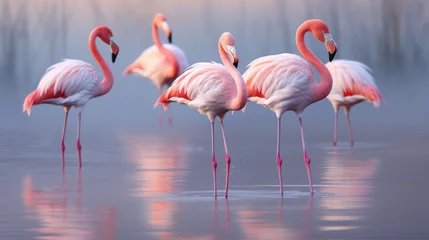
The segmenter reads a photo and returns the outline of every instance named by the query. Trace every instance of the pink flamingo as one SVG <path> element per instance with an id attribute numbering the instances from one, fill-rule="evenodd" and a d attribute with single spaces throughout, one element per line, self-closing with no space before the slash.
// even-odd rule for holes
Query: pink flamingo
<path id="1" fill-rule="evenodd" d="M 327 63 L 326 66 L 332 75 L 333 81 L 333 85 L 330 94 L 326 97 L 331 103 L 334 109 L 335 114 L 334 127 L 334 138 L 333 145 L 337 144 L 338 111 L 340 107 L 344 107 L 344 111 L 347 118 L 350 137 L 350 143 L 352 147 L 354 144 L 353 133 L 351 125 L 349 113 L 351 107 L 363 101 L 373 102 L 374 107 L 379 108 L 380 102 L 383 98 L 377 87 L 373 78 L 369 72 L 370 70 L 367 66 L 360 62 L 347 60 L 337 60 Z"/>
<path id="2" fill-rule="evenodd" d="M 324 42 L 329 53 L 329 61 L 332 61 L 337 51 L 337 47 L 329 32 L 327 25 L 323 21 L 316 19 L 305 21 L 298 29 L 296 33 L 296 43 L 298 48 L 301 53 L 319 72 L 321 76 L 320 84 L 316 84 L 310 64 L 305 60 L 299 56 L 287 53 L 262 57 L 255 60 L 250 63 L 247 70 L 243 75 L 247 88 L 249 100 L 270 109 L 275 112 L 278 119 L 277 140 L 277 156 L 276 156 L 281 195 L 283 192 L 283 188 L 280 151 L 281 118 L 284 112 L 289 111 L 294 111 L 299 119 L 304 157 L 304 161 L 306 165 L 311 194 L 313 191 L 310 167 L 310 159 L 307 154 L 305 144 L 301 117 L 303 112 L 306 107 L 325 98 L 330 92 L 332 85 L 332 78 L 328 70 L 322 62 L 307 48 L 304 40 L 304 36 L 306 32 L 310 31 L 317 40 Z"/>
<path id="3" fill-rule="evenodd" d="M 225 32 L 220 37 L 218 44 L 218 48 L 221 59 L 224 65 L 216 63 L 196 63 L 189 68 L 173 82 L 172 86 L 165 91 L 158 99 L 155 103 L 154 107 L 161 103 L 165 110 L 170 102 L 175 102 L 181 104 L 185 104 L 195 109 L 204 115 L 207 115 L 211 123 L 212 145 L 212 160 L 214 187 L 214 195 L 216 198 L 216 172 L 217 164 L 214 151 L 214 121 L 217 116 L 221 125 L 225 151 L 226 167 L 226 175 L 225 198 L 228 198 L 229 174 L 231 160 L 229 155 L 225 138 L 223 119 L 225 115 L 228 111 L 236 111 L 242 109 L 245 105 L 247 101 L 247 93 L 245 84 L 240 73 L 236 68 L 238 64 L 238 57 L 234 46 L 235 42 L 234 38 L 231 33 Z"/>
<path id="4" fill-rule="evenodd" d="M 148 48 L 130 65 L 124 70 L 123 75 L 131 73 L 148 78 L 156 85 L 159 90 L 159 94 L 161 95 L 163 86 L 167 85 L 168 88 L 176 78 L 183 73 L 188 66 L 188 62 L 184 52 L 178 47 L 172 44 L 172 32 L 167 23 L 166 17 L 162 14 L 158 13 L 153 19 L 152 30 L 153 38 L 155 45 Z M 168 37 L 168 39 L 170 44 L 161 44 L 158 33 L 158 28 L 162 28 Z M 161 108 L 159 111 L 159 124 L 162 125 Z M 172 123 L 171 113 L 169 110 L 169 123 Z"/>
<path id="5" fill-rule="evenodd" d="M 23 106 L 23 112 L 27 111 L 28 115 L 30 116 L 32 106 L 40 104 L 49 104 L 63 106 L 65 111 L 64 125 L 62 135 L 61 147 L 63 154 L 65 150 L 64 141 L 68 114 L 71 107 L 76 107 L 78 114 L 77 147 L 79 155 L 79 167 L 82 167 L 81 156 L 80 131 L 81 127 L 81 113 L 85 105 L 90 99 L 101 96 L 109 92 L 113 85 L 114 77 L 108 65 L 98 51 L 96 44 L 96 38 L 98 37 L 105 43 L 109 45 L 112 55 L 112 62 L 114 63 L 119 52 L 119 48 L 113 40 L 113 35 L 110 29 L 105 26 L 98 26 L 92 30 L 89 36 L 89 47 L 93 56 L 103 71 L 104 79 L 102 80 L 95 67 L 88 63 L 80 60 L 68 59 L 53 65 L 49 67 L 40 81 L 37 89 L 29 94 L 25 99 Z M 63 161 L 63 169 L 64 167 L 64 159 Z"/>

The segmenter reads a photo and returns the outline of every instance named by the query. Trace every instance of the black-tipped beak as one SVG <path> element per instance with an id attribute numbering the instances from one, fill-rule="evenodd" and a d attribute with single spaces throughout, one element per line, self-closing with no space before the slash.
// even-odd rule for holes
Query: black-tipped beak
<path id="1" fill-rule="evenodd" d="M 329 62 L 333 62 L 332 61 L 334 58 L 336 54 L 337 50 L 336 48 L 335 51 L 332 53 L 329 52 Z"/>
<path id="2" fill-rule="evenodd" d="M 168 36 L 168 41 L 171 45 L 172 43 L 172 34 L 171 32 Z"/>
<path id="3" fill-rule="evenodd" d="M 118 53 L 112 53 L 112 63 L 115 63 L 115 61 L 117 57 Z"/>
<path id="4" fill-rule="evenodd" d="M 234 61 L 233 64 L 237 69 L 238 67 L 238 61 Z"/>

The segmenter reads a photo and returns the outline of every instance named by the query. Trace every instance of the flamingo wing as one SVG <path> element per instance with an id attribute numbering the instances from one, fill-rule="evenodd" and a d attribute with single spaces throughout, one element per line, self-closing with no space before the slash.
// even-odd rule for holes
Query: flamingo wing
<path id="1" fill-rule="evenodd" d="M 249 100 L 265 106 L 271 108 L 279 107 L 284 108 L 291 104 L 295 104 L 299 102 L 306 103 L 307 95 L 304 93 L 314 90 L 311 88 L 315 86 L 314 77 L 310 64 L 302 58 L 294 54 L 286 53 L 282 54 L 266 56 L 256 59 L 249 64 L 247 71 L 243 74 L 243 78 L 246 84 Z"/>
<path id="2" fill-rule="evenodd" d="M 124 71 L 125 73 L 129 72 L 154 80 L 157 84 L 161 84 L 165 79 L 169 78 L 169 74 L 170 70 L 168 67 L 172 67 L 167 57 L 162 54 L 159 50 L 155 44 L 142 52 L 142 54 Z M 179 64 L 179 75 L 183 73 L 185 69 L 189 66 L 187 59 L 184 53 L 181 49 L 174 45 L 170 44 L 163 44 L 164 48 L 171 52 Z"/>
<path id="3" fill-rule="evenodd" d="M 83 105 L 91 98 L 95 96 L 99 89 L 101 79 L 95 68 L 90 64 L 81 60 L 69 59 L 64 59 L 63 61 L 49 67 L 41 79 L 36 90 L 29 94 L 25 100 L 23 108 L 30 115 L 32 105 L 43 103 L 47 103 L 59 105 L 74 105 L 76 106 Z"/>
<path id="4" fill-rule="evenodd" d="M 332 76 L 333 80 L 333 86 L 328 98 L 335 99 L 341 101 L 346 101 L 346 98 L 365 98 L 365 100 L 372 102 L 374 106 L 378 107 L 382 98 L 382 96 L 377 87 L 375 81 L 373 77 L 370 73 L 369 67 L 362 63 L 356 61 L 346 60 L 336 60 L 326 64 L 326 66 L 329 70 Z"/>
<path id="5" fill-rule="evenodd" d="M 226 103 L 233 94 L 231 91 L 237 91 L 233 78 L 226 68 L 226 67 L 221 64 L 211 62 L 213 63 L 198 63 L 194 64 L 184 71 L 185 72 L 174 81 L 171 87 L 166 90 L 158 99 L 155 104 L 154 107 L 161 103 L 165 106 L 172 101 L 174 102 L 187 104 L 192 103 L 200 106 L 204 105 L 208 107 L 215 104 L 220 106 L 222 101 Z"/>

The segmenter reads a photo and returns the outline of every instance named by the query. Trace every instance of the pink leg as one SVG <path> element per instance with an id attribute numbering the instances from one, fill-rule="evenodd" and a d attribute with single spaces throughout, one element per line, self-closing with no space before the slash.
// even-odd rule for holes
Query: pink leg
<path id="1" fill-rule="evenodd" d="M 168 115 L 169 119 L 169 124 L 171 127 L 172 123 L 172 119 L 170 107 L 168 109 L 168 113 L 169 117 Z"/>
<path id="2" fill-rule="evenodd" d="M 217 191 L 216 178 L 216 173 L 217 163 L 215 157 L 214 139 L 214 122 L 215 121 L 211 122 L 211 126 L 212 140 L 212 162 L 213 172 L 214 190 L 214 196 L 216 199 L 217 195 Z"/>
<path id="3" fill-rule="evenodd" d="M 306 150 L 304 136 L 302 123 L 302 119 L 303 118 L 299 117 L 300 127 L 302 140 L 302 144 L 304 156 L 304 159 L 306 166 L 308 177 L 309 182 L 310 186 L 310 191 L 312 195 L 314 193 L 313 188 L 311 173 L 310 164 L 311 160 L 308 156 Z"/>
<path id="4" fill-rule="evenodd" d="M 80 138 L 81 122 L 81 110 L 78 109 L 78 124 L 77 141 L 76 143 L 78 152 L 79 168 L 83 167 L 82 166 L 81 151 L 82 147 L 80 142 Z"/>
<path id="5" fill-rule="evenodd" d="M 280 156 L 280 144 L 281 126 L 281 118 L 282 117 L 278 118 L 278 122 L 277 139 L 277 151 L 276 158 L 278 171 L 278 175 L 280 188 L 281 195 L 283 195 L 283 189 L 282 172 L 282 160 Z"/>
<path id="6" fill-rule="evenodd" d="M 350 118 L 350 113 L 349 115 L 350 109 L 351 108 L 345 107 L 344 110 L 345 110 L 345 114 L 347 118 L 349 131 L 350 137 L 350 143 L 352 147 L 354 144 L 354 140 L 352 128 Z"/>
<path id="7" fill-rule="evenodd" d="M 159 109 L 158 112 L 158 122 L 159 126 L 162 126 L 162 108 L 161 106 L 157 109 Z M 159 90 L 159 94 L 161 97 L 162 91 L 162 86 Z"/>
<path id="8" fill-rule="evenodd" d="M 64 153 L 65 149 L 65 145 L 64 140 L 65 142 L 65 137 L 67 122 L 69 110 L 71 108 L 67 107 L 64 107 L 65 113 L 63 129 L 62 134 L 61 148 Z"/>
<path id="9" fill-rule="evenodd" d="M 333 145 L 336 146 L 337 144 L 337 136 L 338 120 L 338 110 L 335 110 L 334 126 L 334 138 Z"/>
<path id="10" fill-rule="evenodd" d="M 64 109 L 65 111 L 65 115 L 63 128 L 62 137 L 61 145 L 62 155 L 62 167 L 64 170 L 65 166 L 65 145 L 64 140 L 65 142 L 65 137 L 67 122 L 69 110 L 70 109 L 69 107 L 65 107 Z"/>
<path id="11" fill-rule="evenodd" d="M 228 198 L 229 180 L 230 166 L 230 164 L 231 161 L 227 147 L 225 133 L 224 134 L 224 129 L 223 118 L 220 118 L 220 122 L 222 131 L 223 138 L 225 151 L 226 169 L 226 179 L 225 194 L 225 198 Z"/>

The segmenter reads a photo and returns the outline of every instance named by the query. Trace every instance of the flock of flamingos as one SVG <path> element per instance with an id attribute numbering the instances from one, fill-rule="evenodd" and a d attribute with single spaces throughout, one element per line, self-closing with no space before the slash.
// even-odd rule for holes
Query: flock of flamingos
<path id="1" fill-rule="evenodd" d="M 228 111 L 244 110 L 248 100 L 270 109 L 275 113 L 278 121 L 276 162 L 277 162 L 280 191 L 283 195 L 282 168 L 282 161 L 280 153 L 281 116 L 287 111 L 294 111 L 299 118 L 304 159 L 306 166 L 311 194 L 313 191 L 310 163 L 306 150 L 301 116 L 307 106 L 326 98 L 332 103 L 335 112 L 334 145 L 336 145 L 338 110 L 342 106 L 347 117 L 350 134 L 350 144 L 353 145 L 353 137 L 349 114 L 350 107 L 363 101 L 372 102 L 377 108 L 383 98 L 376 86 L 367 66 L 359 62 L 347 60 L 333 60 L 337 51 L 337 46 L 330 33 L 328 26 L 319 19 L 308 20 L 299 26 L 296 33 L 296 44 L 304 58 L 294 54 L 285 53 L 260 57 L 251 62 L 243 75 L 237 69 L 239 59 L 235 47 L 235 40 L 231 33 L 225 32 L 219 37 L 218 48 L 223 65 L 213 62 L 204 62 L 196 63 L 189 67 L 185 53 L 178 47 L 172 44 L 172 32 L 163 14 L 157 14 L 153 20 L 152 32 L 155 45 L 148 48 L 132 63 L 124 70 L 123 75 L 135 74 L 152 80 L 159 89 L 160 95 L 153 107 L 161 104 L 166 111 L 169 103 L 174 102 L 186 105 L 208 116 L 211 124 L 212 142 L 212 158 L 214 194 L 216 198 L 216 173 L 217 163 L 214 152 L 214 123 L 216 116 L 220 122 L 226 155 L 226 175 L 225 198 L 228 197 L 230 159 L 225 138 L 223 119 Z M 25 98 L 22 110 L 30 115 L 32 106 L 40 104 L 49 104 L 61 106 L 65 109 L 64 125 L 62 135 L 61 146 L 63 153 L 65 149 L 64 140 L 69 110 L 73 107 L 77 108 L 78 118 L 77 149 L 81 152 L 80 134 L 82 109 L 89 100 L 103 95 L 111 90 L 114 80 L 112 72 L 96 46 L 96 38 L 99 38 L 110 47 L 113 64 L 119 52 L 119 46 L 114 42 L 112 31 L 106 26 L 98 26 L 89 34 L 89 47 L 93 56 L 103 71 L 104 80 L 99 74 L 94 66 L 81 60 L 67 59 L 49 67 L 40 81 L 38 87 Z M 329 54 L 329 63 L 323 64 L 306 46 L 304 37 L 308 31 L 317 39 L 325 45 Z M 162 44 L 158 35 L 158 28 L 162 28 L 168 37 L 169 44 Z M 320 82 L 316 83 L 310 63 L 314 66 L 321 76 Z M 162 93 L 163 85 L 169 88 Z M 81 157 L 78 166 L 82 166 Z M 169 120 L 171 124 L 171 114 Z M 159 119 L 162 123 L 161 115 Z"/>

